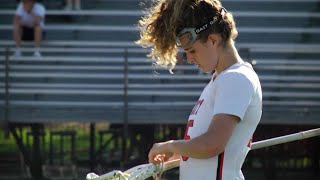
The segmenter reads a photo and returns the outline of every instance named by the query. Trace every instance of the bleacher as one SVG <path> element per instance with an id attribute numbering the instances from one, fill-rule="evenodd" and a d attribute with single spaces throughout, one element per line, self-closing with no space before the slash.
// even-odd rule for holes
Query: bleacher
<path id="1" fill-rule="evenodd" d="M 0 11 L 0 67 L 1 71 L 0 78 L 0 103 L 3 107 L 0 111 L 2 118 L 5 113 L 6 98 L 9 98 L 9 116 L 11 122 L 65 122 L 69 121 L 88 122 L 95 122 L 106 121 L 112 123 L 122 123 L 124 119 L 124 112 L 128 109 L 128 122 L 133 124 L 138 123 L 179 123 L 184 124 L 202 89 L 210 79 L 210 75 L 198 75 L 198 70 L 192 65 L 178 65 L 174 71 L 183 70 L 183 74 L 177 73 L 172 75 L 167 71 L 152 64 L 146 56 L 147 50 L 137 46 L 133 43 L 139 36 L 138 31 L 135 25 L 143 13 L 137 0 L 130 1 L 103 0 L 87 1 L 83 0 L 83 11 L 63 11 L 61 4 L 56 1 L 52 2 L 44 2 L 47 8 L 46 35 L 42 48 L 43 57 L 39 59 L 32 57 L 32 43 L 23 43 L 23 50 L 24 56 L 20 58 L 11 57 L 14 44 L 12 40 L 12 16 L 15 6 L 15 1 L 5 0 Z M 253 63 L 262 83 L 263 88 L 264 108 L 262 123 L 269 124 L 291 124 L 295 123 L 314 124 L 319 124 L 320 91 L 320 12 L 320 1 L 314 0 L 299 1 L 295 0 L 263 0 L 259 1 L 249 0 L 223 0 L 223 4 L 229 11 L 234 13 L 239 33 L 236 43 L 237 48 L 244 59 Z M 9 58 L 9 80 L 6 86 L 6 57 Z M 9 86 L 7 94 L 5 88 Z"/>

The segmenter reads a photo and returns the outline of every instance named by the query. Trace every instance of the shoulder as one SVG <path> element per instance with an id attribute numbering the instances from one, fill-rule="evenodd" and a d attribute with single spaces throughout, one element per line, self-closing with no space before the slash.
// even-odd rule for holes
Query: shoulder
<path id="1" fill-rule="evenodd" d="M 222 73 L 216 77 L 217 84 L 218 83 L 224 84 L 227 83 L 237 83 L 241 81 L 249 81 L 249 77 L 244 73 L 240 71 L 237 71 L 229 70 L 227 71 Z"/>
<path id="2" fill-rule="evenodd" d="M 217 76 L 215 80 L 217 87 L 219 87 L 223 89 L 227 88 L 230 92 L 231 89 L 237 91 L 240 89 L 236 89 L 240 87 L 247 89 L 254 89 L 258 86 L 257 81 L 258 83 L 258 78 L 254 71 L 245 66 L 241 65 L 234 67 L 223 72 Z"/>
<path id="3" fill-rule="evenodd" d="M 20 2 L 17 7 L 17 10 L 23 10 L 23 6 L 22 2 Z"/>
<path id="4" fill-rule="evenodd" d="M 237 84 L 250 83 L 253 87 L 256 81 L 257 83 L 258 78 L 257 74 L 255 72 L 252 67 L 249 63 L 242 63 L 244 64 L 235 65 L 232 67 L 224 71 L 219 75 L 218 75 L 216 79 L 217 83 L 222 84 L 228 83 Z"/>
<path id="5" fill-rule="evenodd" d="M 17 7 L 15 14 L 17 16 L 22 16 L 24 12 L 23 7 L 23 6 L 22 2 L 20 2 Z"/>
<path id="6" fill-rule="evenodd" d="M 45 10 L 44 4 L 43 6 L 41 3 L 35 3 L 34 7 L 35 7 L 36 10 Z"/>
<path id="7" fill-rule="evenodd" d="M 33 10 L 33 11 L 36 15 L 44 17 L 45 16 L 45 12 L 46 12 L 45 8 L 42 4 L 38 3 L 35 3 Z"/>

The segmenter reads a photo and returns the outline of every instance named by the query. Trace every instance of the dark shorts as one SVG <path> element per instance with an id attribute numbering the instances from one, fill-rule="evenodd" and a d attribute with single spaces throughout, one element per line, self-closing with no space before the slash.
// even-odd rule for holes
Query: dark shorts
<path id="1" fill-rule="evenodd" d="M 25 41 L 33 41 L 34 39 L 34 28 L 33 28 L 22 26 L 22 35 L 21 39 Z"/>
<path id="2" fill-rule="evenodd" d="M 34 41 L 35 37 L 34 34 L 34 30 L 35 32 L 34 28 L 26 27 L 27 26 L 22 26 L 22 35 L 21 39 L 24 41 Z M 42 39 L 44 39 L 45 33 L 46 32 L 42 31 Z"/>

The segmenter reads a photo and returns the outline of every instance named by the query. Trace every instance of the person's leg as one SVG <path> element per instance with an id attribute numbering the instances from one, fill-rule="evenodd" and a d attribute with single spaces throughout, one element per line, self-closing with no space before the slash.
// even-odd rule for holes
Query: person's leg
<path id="1" fill-rule="evenodd" d="M 13 34 L 16 48 L 14 54 L 14 56 L 21 56 L 21 52 L 20 48 L 21 44 L 21 40 L 22 28 L 19 23 L 14 23 L 14 25 Z"/>
<path id="2" fill-rule="evenodd" d="M 40 46 L 42 41 L 42 37 L 43 31 L 41 26 L 39 25 L 35 27 L 34 28 L 34 38 L 35 48 L 34 55 L 37 56 L 41 56 L 40 51 Z"/>
<path id="3" fill-rule="evenodd" d="M 79 0 L 74 0 L 75 2 L 75 10 L 81 10 L 81 1 Z"/>

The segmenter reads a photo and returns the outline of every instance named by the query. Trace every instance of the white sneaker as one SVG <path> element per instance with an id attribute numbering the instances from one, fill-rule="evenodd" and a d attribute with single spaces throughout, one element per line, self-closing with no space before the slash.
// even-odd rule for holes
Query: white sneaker
<path id="1" fill-rule="evenodd" d="M 35 51 L 33 55 L 35 57 L 41 57 L 41 53 L 39 51 Z"/>
<path id="2" fill-rule="evenodd" d="M 15 50 L 14 55 L 13 53 L 13 57 L 21 57 L 22 55 L 21 51 L 19 50 Z"/>

